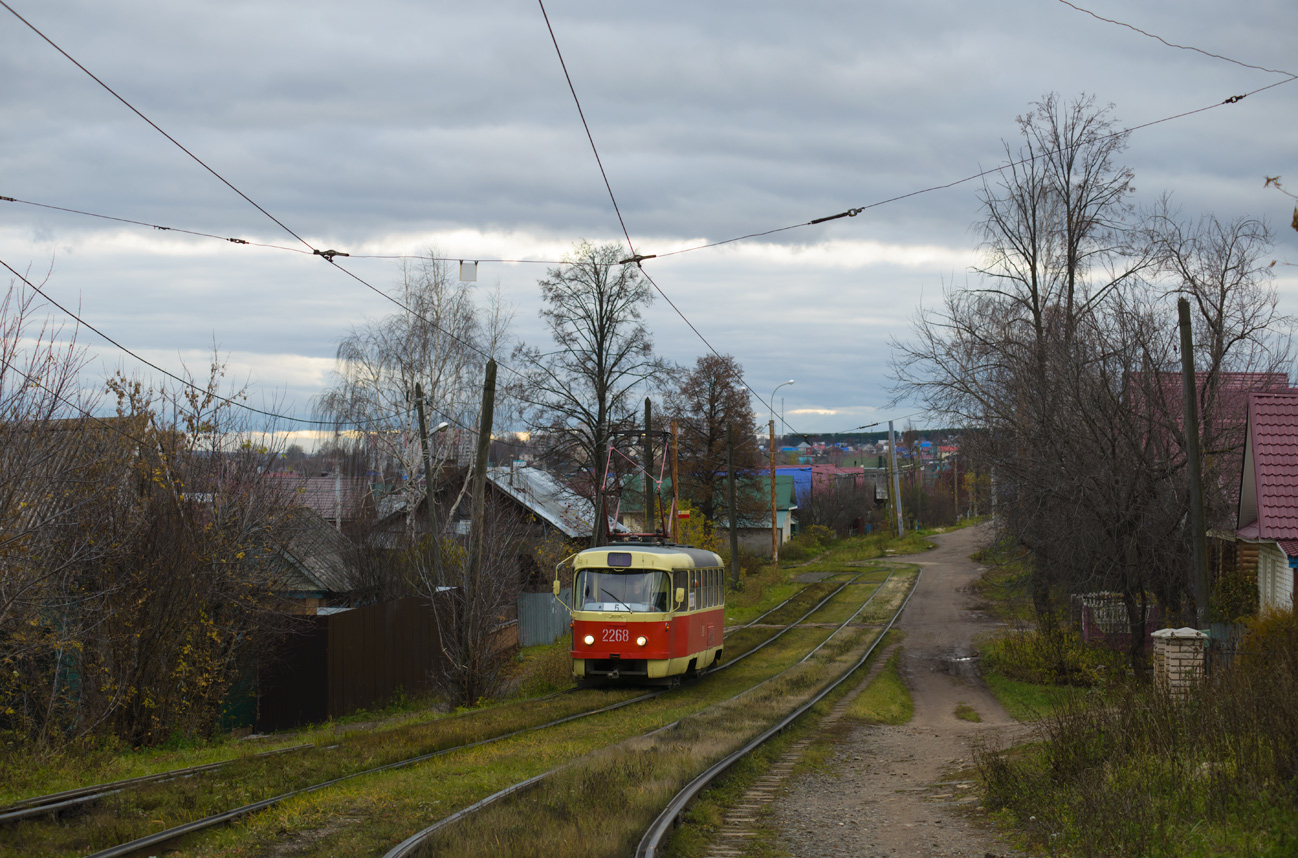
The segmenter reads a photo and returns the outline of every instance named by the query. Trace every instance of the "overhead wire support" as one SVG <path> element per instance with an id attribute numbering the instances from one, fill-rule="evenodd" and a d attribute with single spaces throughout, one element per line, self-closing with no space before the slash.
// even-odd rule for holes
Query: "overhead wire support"
<path id="1" fill-rule="evenodd" d="M 807 225 L 814 225 L 846 217 L 856 217 L 864 208 L 853 208 L 841 213 L 829 216 L 819 218 L 809 221 Z"/>
<path id="2" fill-rule="evenodd" d="M 169 226 L 18 198 L 0 195 L 0 202 L 9 202 L 94 218 L 144 227 L 156 230 L 173 232 L 254 247 L 284 251 L 312 256 L 317 251 L 274 244 L 261 243 L 241 238 L 217 235 L 175 226 Z M 438 257 L 421 254 L 352 254 L 342 254 L 354 259 L 416 259 L 443 262 L 454 262 L 468 259 L 469 255 L 454 257 Z M 562 265 L 564 260 L 473 257 L 475 262 L 482 263 Z"/>
<path id="3" fill-rule="evenodd" d="M 173 226 L 169 226 L 49 204 L 0 195 L 0 201 L 15 203 L 99 219 L 145 227 L 160 231 L 173 232 L 237 244 L 286 251 L 301 254 L 308 254 L 309 250 L 279 245 L 263 244 L 236 237 L 229 237 Z"/>

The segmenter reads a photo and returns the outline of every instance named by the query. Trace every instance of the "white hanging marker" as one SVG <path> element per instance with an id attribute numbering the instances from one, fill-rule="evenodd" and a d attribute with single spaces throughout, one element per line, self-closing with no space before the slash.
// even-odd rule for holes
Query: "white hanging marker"
<path id="1" fill-rule="evenodd" d="M 462 282 L 476 282 L 477 278 L 477 261 L 467 262 L 460 260 L 460 269 L 459 280 Z"/>

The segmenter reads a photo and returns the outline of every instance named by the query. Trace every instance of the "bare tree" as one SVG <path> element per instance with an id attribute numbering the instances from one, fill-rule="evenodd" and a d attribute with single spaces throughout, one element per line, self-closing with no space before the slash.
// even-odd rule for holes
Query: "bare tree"
<path id="1" fill-rule="evenodd" d="M 78 703 L 75 679 L 80 642 L 80 604 L 102 597 L 102 591 L 83 577 L 84 568 L 102 555 L 106 546 L 93 539 L 104 496 L 110 492 L 102 462 L 87 454 L 86 432 L 123 430 L 86 417 L 95 406 L 94 398 L 82 390 L 77 379 L 85 364 L 85 351 L 76 344 L 75 331 L 65 332 L 41 317 L 33 294 L 11 284 L 0 302 L 0 728 L 44 745 L 60 741 L 77 718 Z"/>
<path id="2" fill-rule="evenodd" d="M 735 431 L 734 467 L 737 473 L 756 471 L 763 463 L 755 441 L 756 423 L 748 391 L 744 385 L 742 366 L 731 356 L 704 355 L 698 358 L 695 366 L 682 380 L 678 389 L 669 393 L 666 406 L 669 416 L 679 423 L 679 471 L 681 478 L 681 491 L 703 515 L 709 528 L 716 519 L 718 504 L 722 499 L 727 470 L 727 428 L 733 424 Z M 743 498 L 751 500 L 751 493 L 744 493 Z"/>
<path id="3" fill-rule="evenodd" d="M 439 575 L 429 562 L 427 553 L 412 547 L 404 555 L 418 591 L 433 603 L 445 666 L 432 677 L 435 686 L 456 706 L 474 705 L 483 698 L 493 696 L 502 689 L 514 652 L 507 644 L 506 626 L 516 615 L 516 602 L 525 571 L 523 560 L 530 560 L 534 534 L 517 510 L 499 499 L 489 499 L 485 507 L 480 575 L 471 581 L 467 545 L 460 541 L 449 543 L 443 554 L 443 567 Z"/>
<path id="4" fill-rule="evenodd" d="M 1132 630 L 1133 660 L 1140 661 L 1145 613 L 1152 595 L 1171 612 L 1185 611 L 1186 493 L 1173 298 L 1189 291 L 1197 300 L 1204 425 L 1224 425 L 1220 380 L 1234 368 L 1272 369 L 1288 361 L 1288 338 L 1265 332 L 1288 323 L 1275 312 L 1274 296 L 1256 262 L 1261 236 L 1246 221 L 1226 228 L 1212 221 L 1188 233 L 1165 213 L 1138 229 L 1126 200 L 1133 176 L 1113 161 L 1124 143 L 1107 110 L 1086 99 L 1064 106 L 1050 95 L 1018 123 L 1025 142 L 995 186 L 983 187 L 986 261 L 973 288 L 948 290 L 942 308 L 920 314 L 912 342 L 898 343 L 892 369 L 901 392 L 918 397 L 933 412 L 980 431 L 969 434 L 969 451 L 989 466 L 997 485 L 997 524 L 1001 533 L 1026 549 L 1032 564 L 1032 592 L 1042 628 L 1052 628 L 1052 588 L 1116 590 L 1124 595 Z"/>
<path id="5" fill-rule="evenodd" d="M 862 473 L 858 470 L 853 474 L 837 474 L 818 485 L 814 482 L 809 492 L 798 500 L 798 527 L 821 526 L 832 529 L 839 538 L 849 536 L 857 522 L 865 523 L 873 521 L 876 515 L 876 507 L 873 481 L 865 481 Z M 913 512 L 917 507 L 908 503 L 905 508 Z"/>
<path id="6" fill-rule="evenodd" d="M 362 448 L 371 468 L 396 476 L 405 505 L 407 541 L 415 539 L 418 508 L 442 469 L 455 458 L 458 448 L 472 448 L 471 427 L 476 426 L 479 404 L 477 393 L 486 359 L 504 347 L 513 312 L 492 294 L 484 307 L 476 302 L 472 284 L 460 283 L 449 264 L 431 259 L 402 267 L 402 302 L 410 310 L 360 324 L 339 342 L 334 378 L 317 403 L 317 409 Z M 452 431 L 429 438 L 432 473 L 419 480 L 414 477 L 425 470 L 415 397 L 416 383 L 421 386 L 430 420 L 451 422 Z"/>
<path id="7" fill-rule="evenodd" d="M 290 622 L 276 595 L 281 583 L 278 559 L 289 502 L 283 482 L 270 478 L 264 467 L 275 456 L 273 427 L 262 432 L 250 425 L 236 405 L 244 390 L 221 391 L 224 364 L 215 356 L 205 378 L 186 375 L 189 385 L 155 387 L 117 374 L 107 384 L 117 399 L 118 420 L 132 429 L 129 439 L 103 437 L 96 460 L 106 464 L 112 492 L 93 538 L 113 548 L 81 571 L 105 596 L 81 607 L 81 704 L 87 718 L 109 725 L 115 734 L 134 744 L 155 744 L 174 735 L 204 735 L 214 730 L 227 693 L 241 677 L 250 676 L 262 643 Z"/>
<path id="8" fill-rule="evenodd" d="M 916 323 L 917 345 L 899 344 L 893 370 L 904 391 L 917 396 L 935 413 L 988 431 L 982 436 L 998 446 L 998 477 L 1017 490 L 1030 492 L 1035 472 L 1059 459 L 1052 447 L 1070 431 L 1069 420 L 1057 397 L 1062 381 L 1053 374 L 1070 371 L 1068 354 L 1083 322 L 1110 291 L 1130 280 L 1146 263 L 1123 255 L 1132 173 L 1114 162 L 1126 144 L 1108 109 L 1085 97 L 1066 105 L 1050 93 L 1017 120 L 1022 145 L 1016 150 L 1006 143 L 1007 166 L 981 189 L 985 263 L 974 270 L 980 277 L 978 288 L 949 292 L 943 310 L 924 312 Z M 1046 490 L 1007 507 L 1001 521 L 1033 554 L 1033 600 L 1044 623 L 1051 615 L 1049 580 L 1056 563 L 1060 497 Z"/>
<path id="9" fill-rule="evenodd" d="M 601 488 L 605 485 L 606 453 L 616 430 L 633 428 L 636 424 L 635 396 L 665 371 L 665 364 L 654 355 L 651 337 L 643 322 L 643 312 L 654 300 L 648 284 L 634 266 L 619 264 L 620 250 L 615 244 L 597 246 L 583 242 L 567 257 L 563 267 L 550 270 L 540 282 L 543 304 L 540 314 L 554 341 L 555 349 L 547 352 L 535 346 L 520 345 L 514 352 L 514 363 L 524 367 L 517 398 L 526 405 L 526 417 L 541 452 L 553 463 L 564 463 L 578 471 L 582 490 L 596 503 L 598 522 L 603 513 Z M 599 524 L 592 539 L 599 540 Z"/>

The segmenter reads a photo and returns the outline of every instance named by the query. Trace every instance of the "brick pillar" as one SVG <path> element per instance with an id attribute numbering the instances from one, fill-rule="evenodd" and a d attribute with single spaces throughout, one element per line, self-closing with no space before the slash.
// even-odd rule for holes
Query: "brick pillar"
<path id="1" fill-rule="evenodd" d="M 1205 672 L 1207 634 L 1199 630 L 1190 628 L 1162 629 L 1153 632 L 1154 680 L 1157 688 L 1175 697 L 1187 696 L 1202 682 Z"/>

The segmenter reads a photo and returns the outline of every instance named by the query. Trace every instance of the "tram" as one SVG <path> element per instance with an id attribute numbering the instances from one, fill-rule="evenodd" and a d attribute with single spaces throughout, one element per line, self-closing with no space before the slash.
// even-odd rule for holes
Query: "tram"
<path id="1" fill-rule="evenodd" d="M 673 684 L 719 663 L 723 648 L 725 581 L 722 560 L 715 552 L 680 545 L 629 542 L 586 549 L 572 557 L 572 593 L 571 597 L 573 674 L 579 686 L 609 683 Z M 561 582 L 556 578 L 553 587 L 556 598 L 561 593 Z"/>

